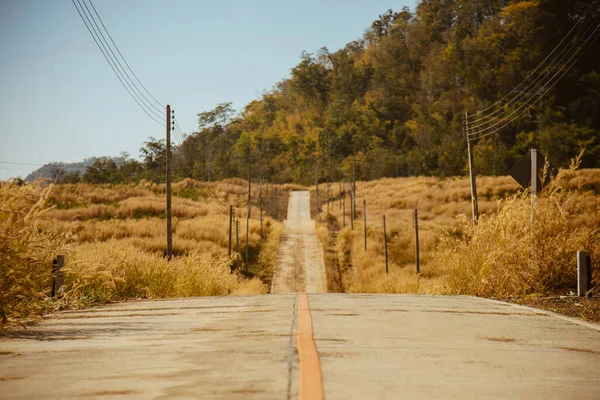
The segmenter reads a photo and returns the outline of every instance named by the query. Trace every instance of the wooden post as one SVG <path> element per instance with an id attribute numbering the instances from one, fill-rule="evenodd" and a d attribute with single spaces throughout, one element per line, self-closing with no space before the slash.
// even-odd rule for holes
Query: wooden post
<path id="1" fill-rule="evenodd" d="M 233 207 L 234 206 L 230 205 L 229 216 L 229 223 L 228 252 L 228 256 L 231 257 L 232 249 L 232 229 L 233 211 Z"/>
<path id="2" fill-rule="evenodd" d="M 236 263 L 236 269 L 239 269 L 240 260 L 241 256 L 239 250 L 239 219 L 236 218 Z"/>
<path id="3" fill-rule="evenodd" d="M 170 105 L 166 105 L 166 216 L 167 254 L 167 258 L 170 262 L 172 258 L 172 215 L 171 192 L 171 109 Z"/>
<path id="4" fill-rule="evenodd" d="M 354 228 L 354 217 L 353 219 L 355 203 L 354 198 L 354 194 L 351 185 L 350 197 L 350 201 L 351 211 L 350 209 L 351 214 L 350 216 L 351 230 L 355 229 Z"/>
<path id="5" fill-rule="evenodd" d="M 246 271 L 248 270 L 249 256 L 249 223 L 251 215 L 251 166 L 250 159 L 248 159 L 248 196 L 247 205 L 246 228 L 246 238 L 245 261 L 245 265 Z"/>
<path id="6" fill-rule="evenodd" d="M 260 217 L 260 236 L 262 240 L 264 236 L 263 233 L 263 215 L 262 196 L 262 183 L 263 177 L 261 176 L 259 183 L 259 207 L 260 213 L 259 211 Z"/>
<path id="7" fill-rule="evenodd" d="M 577 252 L 577 289 L 579 297 L 584 297 L 591 288 L 592 273 L 591 268 L 591 259 L 590 255 L 583 251 L 579 251 L 581 252 Z"/>
<path id="8" fill-rule="evenodd" d="M 330 230 L 330 201 L 331 197 L 330 194 L 330 189 L 329 176 L 327 176 L 326 186 L 327 204 L 327 229 Z"/>
<path id="9" fill-rule="evenodd" d="M 367 224 L 366 203 L 366 199 L 364 199 L 363 202 L 363 216 L 364 244 L 364 250 L 366 253 L 367 249 Z"/>
<path id="10" fill-rule="evenodd" d="M 343 183 L 339 182 L 339 191 L 338 195 L 339 199 L 339 205 L 340 211 L 342 208 L 342 184 Z"/>
<path id="11" fill-rule="evenodd" d="M 384 214 L 383 217 L 383 223 L 384 243 L 384 249 L 385 261 L 386 271 L 386 275 L 389 273 L 388 258 L 387 235 L 386 226 L 386 218 Z"/>
<path id="12" fill-rule="evenodd" d="M 418 223 L 418 209 L 415 208 L 413 214 L 414 221 L 415 237 L 415 245 L 416 267 L 416 273 L 419 274 L 420 272 L 420 265 L 419 248 L 419 244 Z"/>
<path id="13" fill-rule="evenodd" d="M 476 184 L 476 173 L 474 169 L 473 152 L 471 143 L 468 132 L 469 132 L 467 118 L 467 113 L 465 113 L 464 123 L 465 131 L 465 135 L 467 144 L 468 156 L 470 179 L 471 192 L 472 206 L 472 219 L 474 227 L 477 223 L 478 219 L 478 204 Z"/>
<path id="14" fill-rule="evenodd" d="M 269 195 L 268 184 L 268 180 L 266 180 L 265 183 L 265 211 L 268 218 L 269 215 Z"/>
<path id="15" fill-rule="evenodd" d="M 319 191 L 318 172 L 318 164 L 316 161 L 315 166 L 315 179 L 316 195 L 316 199 L 317 213 L 319 216 L 319 220 L 320 218 L 320 206 Z"/>
<path id="16" fill-rule="evenodd" d="M 345 227 L 345 215 L 346 217 L 345 208 L 345 199 L 346 195 L 345 190 L 345 182 L 344 185 L 344 190 L 342 193 L 342 213 L 343 227 Z"/>
<path id="17" fill-rule="evenodd" d="M 353 197 L 352 195 L 353 205 L 353 209 L 352 220 L 356 220 L 356 162 L 357 161 L 353 160 L 353 172 L 352 189 Z"/>

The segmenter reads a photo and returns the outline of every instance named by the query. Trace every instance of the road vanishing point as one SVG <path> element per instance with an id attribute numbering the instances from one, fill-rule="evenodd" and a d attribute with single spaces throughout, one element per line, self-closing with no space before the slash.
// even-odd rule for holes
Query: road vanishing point
<path id="1" fill-rule="evenodd" d="M 309 193 L 292 191 L 271 295 L 259 295 L 137 301 L 58 313 L 31 327 L 4 331 L 0 340 L 0 399 L 60 399 L 83 398 L 116 399 L 372 399 L 600 399 L 600 325 L 568 318 L 544 311 L 491 300 L 469 297 L 409 295 L 325 294 L 326 280 L 322 252 L 309 211 Z"/>

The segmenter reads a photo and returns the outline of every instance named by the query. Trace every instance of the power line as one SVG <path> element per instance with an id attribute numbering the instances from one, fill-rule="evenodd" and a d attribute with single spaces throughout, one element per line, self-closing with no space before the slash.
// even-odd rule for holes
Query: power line
<path id="1" fill-rule="evenodd" d="M 521 87 L 528 79 L 534 75 L 537 70 L 541 68 L 544 63 L 548 60 L 570 35 L 577 26 L 582 22 L 589 11 L 598 0 L 594 0 L 592 4 L 588 7 L 583 15 L 562 39 L 546 57 L 526 78 L 502 98 L 486 108 L 466 117 L 468 118 L 466 119 L 475 117 L 477 115 L 481 114 L 498 105 L 504 100 Z M 495 114 L 498 110 L 494 112 L 487 117 L 485 116 L 471 121 L 469 122 L 474 123 L 487 118 Z M 581 27 L 577 30 L 581 32 Z M 520 92 L 523 93 L 524 90 L 527 90 L 527 88 Z M 519 98 L 520 95 L 514 96 Z M 562 53 L 565 49 L 563 48 Z"/>
<path id="2" fill-rule="evenodd" d="M 165 106 L 156 100 L 156 99 L 147 89 L 139 79 L 135 73 L 129 65 L 116 44 L 113 39 L 106 27 L 102 19 L 96 10 L 95 6 L 91 0 L 89 0 L 90 4 L 98 18 L 105 31 L 108 35 L 110 40 L 114 46 L 121 58 L 135 78 L 137 82 L 141 85 L 144 90 L 154 101 L 160 108 L 153 107 L 157 110 L 161 112 L 164 110 Z"/>
<path id="3" fill-rule="evenodd" d="M 157 112 L 147 105 L 151 104 L 145 96 L 141 92 L 127 73 L 117 57 L 111 46 L 109 44 L 89 8 L 85 0 L 77 0 L 79 4 L 83 3 L 87 12 L 86 16 L 89 15 L 96 29 L 94 31 L 98 37 L 99 33 L 100 42 L 105 50 L 108 49 L 111 60 L 124 79 L 126 83 L 136 96 L 144 105 L 147 109 L 150 112 L 160 120 L 163 114 Z M 91 0 L 87 0 L 91 2 Z"/>
<path id="4" fill-rule="evenodd" d="M 535 104 L 542 99 L 545 94 L 550 91 L 580 58 L 591 45 L 597 40 L 600 35 L 597 36 L 592 39 L 593 35 L 600 29 L 600 25 L 598 25 L 586 40 L 582 46 L 578 48 L 569 59 L 550 79 L 546 85 L 542 85 L 533 96 L 510 114 L 494 124 L 488 127 L 475 132 L 469 133 L 469 140 L 475 140 L 494 134 L 521 116 L 527 109 Z M 499 125 L 502 125 L 490 132 L 487 131 Z M 513 119 L 507 120 L 516 113 L 518 113 Z M 528 102 L 531 98 L 535 99 L 529 105 Z M 585 46 L 587 46 L 584 51 L 579 51 Z M 577 56 L 574 61 L 571 60 Z"/>
<path id="5" fill-rule="evenodd" d="M 165 124 L 150 113 L 144 105 L 138 100 L 139 96 L 134 95 L 135 91 L 132 93 L 131 85 L 125 80 L 124 82 L 121 74 L 117 67 L 112 62 L 109 54 L 93 26 L 89 16 L 93 19 L 93 15 L 88 15 L 81 4 L 80 0 L 71 0 L 88 31 L 107 62 L 125 89 L 132 98 L 145 113 L 153 120 L 160 125 L 164 127 Z M 89 13 L 89 9 L 83 0 L 86 8 Z"/>
<path id="6" fill-rule="evenodd" d="M 495 133 L 506 126 L 520 116 L 530 107 L 536 103 L 549 91 L 555 86 L 558 82 L 576 63 L 587 50 L 598 38 L 598 36 L 594 36 L 600 27 L 600 25 L 590 25 L 585 34 L 587 36 L 582 44 L 577 47 L 570 56 L 546 82 L 536 87 L 535 91 L 528 93 L 526 99 L 520 106 L 509 114 L 508 113 L 510 110 L 505 111 L 508 115 L 502 118 L 496 118 L 484 124 L 477 125 L 477 127 L 490 124 L 489 126 L 468 133 L 469 139 L 473 140 L 481 138 Z M 588 34 L 590 28 L 594 28 L 592 32 Z M 510 119 L 514 114 L 518 114 L 514 118 Z M 600 16 L 598 16 L 594 19 L 598 19 Z"/>

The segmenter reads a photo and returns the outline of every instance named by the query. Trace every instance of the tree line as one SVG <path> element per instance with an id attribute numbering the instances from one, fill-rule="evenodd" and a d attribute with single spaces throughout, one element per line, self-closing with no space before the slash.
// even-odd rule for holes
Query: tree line
<path id="1" fill-rule="evenodd" d="M 198 130 L 186 136 L 184 141 L 174 149 L 174 179 L 189 177 L 200 180 L 218 180 L 234 176 L 245 177 L 249 163 L 256 173 L 280 182 L 312 183 L 317 172 L 319 179 L 348 177 L 355 161 L 358 179 L 416 175 L 450 176 L 464 174 L 467 167 L 463 122 L 464 112 L 474 113 L 492 104 L 507 94 L 529 75 L 555 47 L 591 5 L 588 0 L 422 0 L 414 10 L 387 11 L 376 19 L 360 38 L 333 52 L 324 47 L 314 53 L 302 53 L 300 62 L 292 68 L 290 76 L 280 81 L 237 114 L 229 102 L 198 114 Z M 555 166 L 565 166 L 583 147 L 587 148 L 581 167 L 600 167 L 600 44 L 598 40 L 542 100 L 505 128 L 474 143 L 475 164 L 479 174 L 502 175 L 532 146 L 548 156 Z M 94 165 L 80 178 L 89 182 L 106 180 L 127 181 L 144 178 L 156 181 L 164 181 L 164 141 L 150 138 L 141 149 L 142 161 L 129 160 L 120 165 Z"/>

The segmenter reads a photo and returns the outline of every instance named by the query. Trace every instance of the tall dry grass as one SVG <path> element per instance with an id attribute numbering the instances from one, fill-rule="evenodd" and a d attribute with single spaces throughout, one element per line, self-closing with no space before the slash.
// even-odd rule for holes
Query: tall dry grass
<path id="1" fill-rule="evenodd" d="M 29 315 L 39 314 L 51 308 L 87 306 L 94 303 L 139 298 L 154 298 L 238 294 L 267 293 L 274 265 L 275 255 L 281 232 L 281 223 L 265 215 L 264 238 L 260 238 L 260 223 L 258 219 L 258 187 L 252 189 L 253 211 L 249 226 L 249 239 L 247 244 L 245 234 L 247 191 L 247 181 L 236 179 L 215 183 L 198 182 L 188 179 L 173 185 L 173 260 L 169 263 L 165 257 L 166 232 L 164 186 L 142 182 L 138 185 L 57 185 L 45 188 L 38 183 L 21 187 L 4 184 L 1 189 L 1 257 L 0 309 L 3 319 L 19 320 Z M 51 260 L 58 253 L 66 254 L 66 278 L 60 299 L 49 300 Z M 235 206 L 235 218 L 240 219 L 240 255 L 228 256 L 229 205 Z M 243 263 L 246 245 L 249 249 L 250 265 L 246 269 Z M 242 259 L 241 271 L 232 271 L 236 259 Z"/>
<path id="2" fill-rule="evenodd" d="M 64 241 L 55 231 L 42 229 L 39 224 L 41 214 L 48 208 L 47 203 L 54 187 L 50 186 L 43 187 L 39 184 L 33 184 L 23 187 L 18 186 L 12 183 L 3 183 L 0 187 L 0 317 L 4 323 L 10 318 L 23 319 L 28 317 L 32 314 L 40 314 L 49 308 L 48 298 L 51 278 L 51 261 L 56 253 L 61 249 Z"/>
<path id="3" fill-rule="evenodd" d="M 441 255 L 440 264 L 447 267 L 447 292 L 458 294 L 468 294 L 480 296 L 505 297 L 523 296 L 533 294 L 566 293 L 577 289 L 575 252 L 584 250 L 589 252 L 595 265 L 600 255 L 600 197 L 591 195 L 584 187 L 590 182 L 589 172 L 576 173 L 574 163 L 569 170 L 560 170 L 558 175 L 541 194 L 537 201 L 532 222 L 532 209 L 529 193 L 524 191 L 510 197 L 500 204 L 498 213 L 482 220 L 475 229 L 465 218 L 460 218 L 458 228 L 445 238 L 447 250 Z"/>
<path id="4" fill-rule="evenodd" d="M 475 250 L 471 237 L 475 234 L 470 223 L 471 206 L 469 180 L 465 178 L 448 178 L 412 177 L 363 182 L 357 182 L 357 220 L 354 225 L 354 230 L 350 230 L 350 196 L 346 197 L 346 227 L 342 226 L 339 184 L 331 185 L 330 221 L 333 232 L 337 235 L 335 247 L 337 270 L 341 277 L 343 290 L 349 292 L 387 293 L 399 292 L 420 293 L 462 293 L 491 295 L 491 287 L 499 287 L 493 281 L 484 289 L 474 284 L 466 285 L 472 271 L 482 265 L 482 257 L 496 257 L 484 259 L 490 270 L 497 270 L 500 263 L 510 270 L 514 264 L 509 258 L 527 259 L 528 252 L 516 253 L 512 247 L 527 242 L 520 250 L 528 249 L 527 229 L 529 220 L 527 196 L 510 177 L 478 177 L 479 206 L 481 213 L 481 222 L 477 229 L 478 238 L 488 234 L 486 241 L 477 242 L 480 250 Z M 600 189 L 600 170 L 576 170 L 565 171 L 543 192 L 538 205 L 539 214 L 535 239 L 537 243 L 536 264 L 539 268 L 538 275 L 550 275 L 551 279 L 528 290 L 542 291 L 549 287 L 557 287 L 559 281 L 573 285 L 574 251 L 592 247 L 599 228 L 598 205 Z M 417 276 L 415 269 L 415 234 L 412 223 L 412 211 L 418 207 L 421 274 Z M 389 275 L 385 273 L 382 214 L 386 215 L 388 237 Z M 367 200 L 367 252 L 363 246 L 363 199 Z M 320 217 L 322 228 L 326 223 L 327 204 L 322 202 Z M 512 240 L 495 237 L 505 231 L 511 233 Z M 569 274 L 554 275 L 558 268 L 569 269 Z M 320 188 L 321 197 L 327 191 L 323 184 Z M 553 249 L 561 249 L 560 258 Z M 533 279 L 522 274 L 519 279 Z M 462 265 L 464 274 L 458 275 Z"/>

